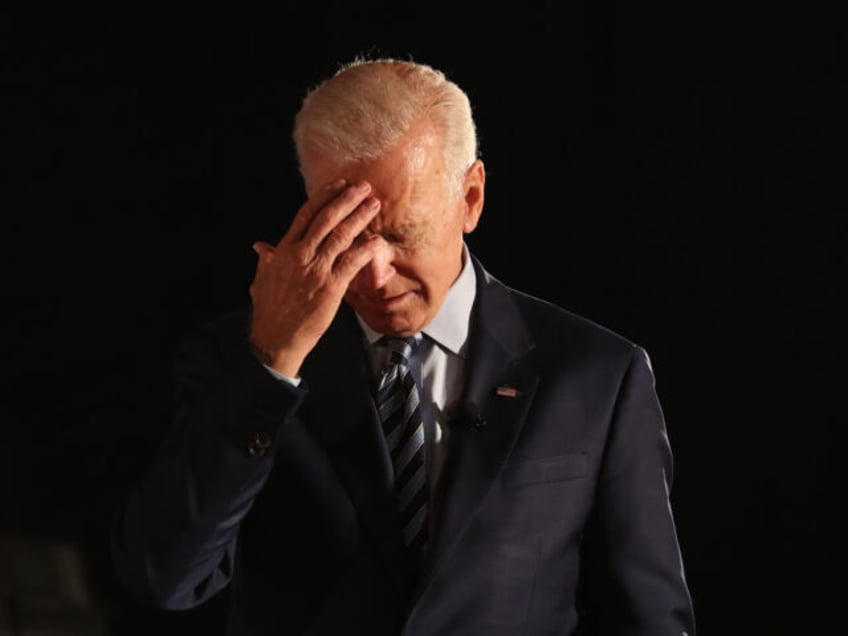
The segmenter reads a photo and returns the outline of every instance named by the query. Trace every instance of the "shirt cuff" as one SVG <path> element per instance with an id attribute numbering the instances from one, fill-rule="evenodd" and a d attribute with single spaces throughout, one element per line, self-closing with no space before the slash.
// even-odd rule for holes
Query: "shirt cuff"
<path id="1" fill-rule="evenodd" d="M 288 376 L 282 374 L 268 365 L 263 364 L 262 366 L 273 376 L 277 379 L 288 383 L 296 387 L 300 386 L 301 381 L 301 377 L 292 378 Z"/>

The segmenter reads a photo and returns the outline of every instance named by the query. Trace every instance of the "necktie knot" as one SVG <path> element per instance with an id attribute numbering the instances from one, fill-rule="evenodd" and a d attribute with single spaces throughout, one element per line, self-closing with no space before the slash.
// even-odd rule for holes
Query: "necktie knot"
<path id="1" fill-rule="evenodd" d="M 403 338 L 384 336 L 378 342 L 379 345 L 387 348 L 390 352 L 389 365 L 395 365 L 408 366 L 411 357 L 415 349 L 421 342 L 423 338 L 422 334 L 418 333 L 411 336 Z"/>

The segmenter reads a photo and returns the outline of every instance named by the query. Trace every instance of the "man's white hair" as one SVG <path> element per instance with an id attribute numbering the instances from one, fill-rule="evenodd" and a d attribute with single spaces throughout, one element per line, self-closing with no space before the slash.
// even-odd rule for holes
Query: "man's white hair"
<path id="1" fill-rule="evenodd" d="M 308 92 L 295 118 L 293 137 L 298 160 L 302 170 L 305 148 L 310 147 L 329 152 L 341 162 L 373 160 L 401 141 L 416 123 L 426 121 L 433 125 L 442 142 L 448 181 L 446 185 L 456 196 L 460 195 L 466 173 L 478 155 L 476 130 L 468 97 L 464 91 L 445 77 L 444 73 L 424 64 L 387 58 L 370 60 L 359 58 L 340 67 L 333 76 L 319 84 Z"/>

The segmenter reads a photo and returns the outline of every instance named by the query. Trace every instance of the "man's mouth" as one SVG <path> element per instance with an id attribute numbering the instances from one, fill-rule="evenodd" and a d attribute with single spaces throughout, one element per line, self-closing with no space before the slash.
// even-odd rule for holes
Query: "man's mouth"
<path id="1" fill-rule="evenodd" d="M 372 296 L 362 295 L 362 298 L 369 304 L 382 311 L 390 311 L 402 304 L 407 297 L 412 294 L 411 290 L 390 296 Z"/>

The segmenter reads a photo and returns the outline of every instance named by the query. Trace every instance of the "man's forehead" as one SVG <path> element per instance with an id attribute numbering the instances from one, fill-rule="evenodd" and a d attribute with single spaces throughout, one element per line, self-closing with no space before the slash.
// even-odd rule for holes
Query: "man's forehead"
<path id="1" fill-rule="evenodd" d="M 425 230 L 432 223 L 431 219 L 433 208 L 424 188 L 411 188 L 402 196 L 396 199 L 388 197 L 382 197 L 378 191 L 375 195 L 381 202 L 381 209 L 372 223 L 372 227 L 380 230 L 407 235 L 415 234 Z"/>
<path id="2" fill-rule="evenodd" d="M 345 157 L 345 152 L 334 152 L 332 147 L 319 143 L 304 142 L 300 152 L 302 171 L 310 173 L 317 171 L 330 171 L 352 173 L 367 170 L 371 166 L 379 167 L 380 171 L 399 171 L 421 174 L 435 170 L 438 174 L 442 159 L 440 136 L 430 121 L 422 120 L 413 125 L 410 129 L 399 141 L 385 149 L 380 156 L 355 158 Z M 309 184 L 314 187 L 321 184 Z"/>

